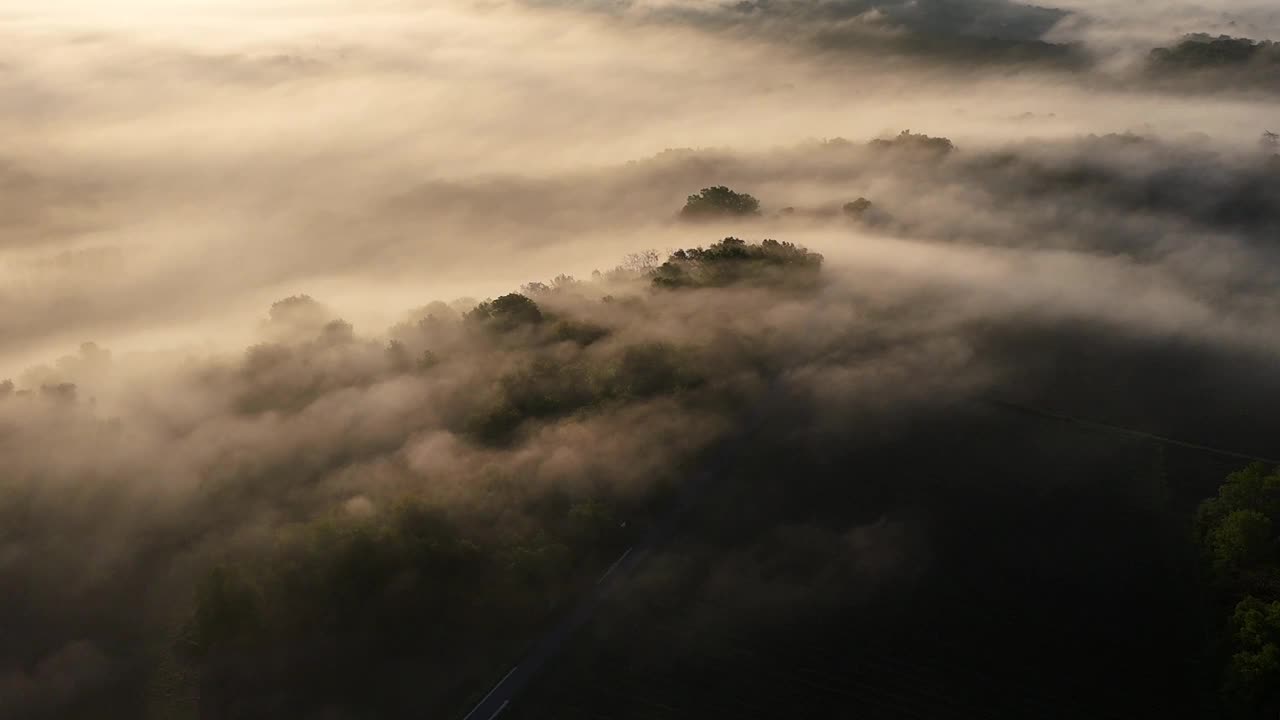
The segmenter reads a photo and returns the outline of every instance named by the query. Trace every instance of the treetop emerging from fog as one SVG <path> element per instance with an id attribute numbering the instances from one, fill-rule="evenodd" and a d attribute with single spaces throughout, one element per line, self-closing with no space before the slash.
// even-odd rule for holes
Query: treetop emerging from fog
<path id="1" fill-rule="evenodd" d="M 869 142 L 870 147 L 877 149 L 898 149 L 917 150 L 931 153 L 944 154 L 952 152 L 955 148 L 953 142 L 945 137 L 934 137 L 921 133 L 913 133 L 909 130 L 903 130 L 896 137 L 889 139 L 876 139 Z"/>
<path id="2" fill-rule="evenodd" d="M 0 720 L 332 720 L 594 716 L 775 717 L 1234 717 L 1211 698 L 1227 676 L 1267 720 L 1280 718 L 1280 475 L 1269 466 L 1232 476 L 1189 529 L 1193 508 L 1247 457 L 1280 456 L 1280 6 L 1267 0 L 1038 3 L 1022 0 L 0 0 L 0 687 Z M 514 666 L 519 698 L 493 685 Z M 1198 447 L 1231 451 L 1212 464 Z"/>
<path id="3" fill-rule="evenodd" d="M 815 283 L 823 261 L 823 256 L 791 243 L 767 239 L 758 244 L 749 244 L 739 238 L 729 237 L 706 248 L 681 249 L 674 252 L 665 263 L 653 271 L 652 280 L 656 288 L 721 287 L 740 283 L 788 286 L 810 286 Z"/>
<path id="4" fill-rule="evenodd" d="M 698 194 L 689 196 L 685 205 L 681 212 L 681 217 L 687 219 L 705 219 L 729 216 L 754 216 L 759 214 L 759 201 L 749 194 L 736 192 L 725 186 L 716 186 L 702 189 Z"/>

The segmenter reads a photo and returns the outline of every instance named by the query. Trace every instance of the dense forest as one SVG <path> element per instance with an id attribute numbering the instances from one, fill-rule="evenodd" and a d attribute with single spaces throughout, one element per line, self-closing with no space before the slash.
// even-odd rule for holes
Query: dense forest
<path id="1" fill-rule="evenodd" d="M 272 305 L 262 332 L 273 340 L 251 347 L 231 366 L 185 366 L 176 381 L 217 401 L 192 416 L 126 421 L 104 415 L 68 381 L 19 390 L 5 383 L 4 412 L 29 421 L 6 430 L 6 443 L 54 431 L 77 443 L 116 447 L 134 442 L 205 446 L 216 422 L 232 422 L 257 435 L 264 427 L 293 427 L 306 447 L 342 439 L 319 453 L 242 446 L 243 463 L 218 453 L 191 495 L 131 533 L 135 557 L 110 573 L 81 575 L 95 597 L 95 614 L 81 620 L 94 643 L 73 642 L 8 689 L 19 702 L 48 706 L 57 717 L 95 717 L 104 703 L 165 716 L 252 717 L 319 711 L 390 717 L 459 701 L 478 678 L 554 613 L 616 548 L 654 521 L 692 467 L 769 374 L 768 348 L 730 327 L 697 339 L 684 336 L 690 324 L 711 322 L 731 304 L 804 303 L 814 293 L 822 256 L 788 243 L 727 240 L 675 253 L 662 264 L 646 267 L 650 252 L 590 283 L 565 276 L 459 310 L 439 302 L 414 312 L 381 343 L 365 339 L 311 296 L 291 296 Z M 11 636 L 44 645 L 66 628 L 77 606 L 57 604 L 66 587 L 40 570 L 62 553 L 62 534 L 30 523 L 93 523 L 76 503 L 48 508 L 56 488 L 13 482 L 5 486 L 6 533 L 22 552 L 5 565 L 6 581 L 25 590 L 6 616 Z M 89 343 L 48 371 L 90 377 L 111 367 L 111 353 Z M 82 697 L 54 702 L 35 693 L 44 673 L 63 673 L 88 684 Z M 408 478 L 425 473 L 445 480 L 426 491 Z M 137 606 L 136 583 L 163 586 Z M 236 515 L 246 538 L 227 538 L 226 523 Z M 685 322 L 664 329 L 660 317 L 683 314 Z M 109 663 L 97 642 L 128 659 Z M 253 526 L 269 517 L 272 527 L 265 536 Z M 218 547 L 204 547 L 211 533 L 224 538 Z M 408 436 L 420 449 L 394 448 Z M 610 438 L 630 424 L 638 431 Z M 424 391 L 438 402 L 423 406 Z"/>
<path id="2" fill-rule="evenodd" d="M 926 301 L 879 309 L 823 278 L 823 256 L 789 243 L 728 238 L 705 247 L 636 255 L 590 282 L 563 276 L 467 307 L 437 303 L 415 310 L 382 341 L 363 338 L 316 299 L 296 295 L 273 304 L 262 329 L 269 338 L 229 366 L 187 365 L 180 380 L 217 402 L 195 416 L 148 419 L 146 430 L 104 415 L 69 382 L 6 392 L 3 410 L 37 419 L 75 443 L 123 443 L 208 444 L 213 407 L 245 432 L 298 434 L 298 450 L 260 448 L 246 435 L 230 456 L 219 453 L 189 496 L 131 532 L 135 559 L 107 573 L 86 565 L 79 578 L 96 603 L 90 616 L 58 601 L 67 588 L 40 569 L 69 561 L 61 533 L 43 533 L 30 522 L 89 523 L 78 502 L 52 507 L 49 487 L 7 485 L 7 534 L 31 549 L 5 566 L 6 582 L 25 588 L 8 633 L 46 644 L 72 620 L 94 641 L 70 643 L 8 689 L 41 717 L 98 717 L 103 704 L 156 717 L 409 717 L 429 706 L 464 715 L 480 689 L 571 607 L 620 553 L 686 508 L 645 563 L 621 583 L 516 715 L 572 718 L 592 696 L 638 718 L 666 705 L 715 714 L 733 712 L 734 703 L 711 690 L 742 673 L 776 675 L 764 694 L 742 697 L 759 712 L 826 712 L 843 702 L 843 676 L 873 683 L 874 715 L 1017 716 L 1129 715 L 1144 706 L 1187 717 L 1219 707 L 1248 718 L 1271 708 L 1277 672 L 1275 474 L 1259 465 L 1230 475 L 1216 498 L 1200 504 L 1192 545 L 1191 508 L 1231 459 L 1097 428 L 1034 409 L 1074 405 L 1110 417 L 1087 368 L 1137 368 L 1155 352 L 1222 384 L 1208 348 L 1128 339 L 1088 324 L 1047 337 L 1018 321 L 960 327 L 971 350 L 950 358 L 928 339 L 829 320 L 861 305 L 905 328 L 934 313 Z M 1160 414 L 1160 429 L 1190 437 L 1235 413 Z M 93 373 L 113 364 L 110 353 L 91 343 L 58 364 L 64 373 Z M 52 703 L 34 693 L 47 676 L 83 684 L 75 700 Z M 1157 374 L 1128 382 L 1126 396 L 1176 403 Z M 1021 688 L 993 701 L 973 671 Z M 982 367 L 1021 367 L 993 386 Z M 1024 361 L 1029 342 L 1048 365 L 1038 371 Z M 819 656 L 825 668 L 810 681 L 802 673 Z M 1077 364 L 1077 375 L 1053 373 L 1058 363 Z M 1112 652 L 1081 654 L 1092 640 Z M 731 214 L 741 203 L 720 191 Z M 1180 693 L 1160 688 L 1178 676 Z"/>
<path id="3" fill-rule="evenodd" d="M 1280 244 L 1280 11 L 1253 1 L 887 0 L 48 0 L 0 10 L 0 531 L 0 720 L 491 720 L 603 718 L 1274 718 L 1280 710 Z"/>

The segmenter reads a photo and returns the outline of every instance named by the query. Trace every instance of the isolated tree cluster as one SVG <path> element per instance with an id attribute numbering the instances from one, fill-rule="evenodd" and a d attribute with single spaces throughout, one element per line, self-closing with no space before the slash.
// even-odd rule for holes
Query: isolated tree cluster
<path id="1" fill-rule="evenodd" d="M 734 191 L 725 186 L 716 186 L 702 189 L 698 194 L 689 196 L 685 205 L 680 214 L 683 219 L 698 220 L 737 216 L 754 216 L 759 214 L 760 202 L 751 195 Z"/>
<path id="2" fill-rule="evenodd" d="M 922 152 L 928 154 L 945 155 L 955 150 L 955 146 L 950 139 L 943 137 L 932 137 L 925 134 L 913 133 L 909 130 L 903 130 L 900 134 L 890 139 L 877 139 L 870 141 L 869 146 L 876 150 L 902 150 Z"/>

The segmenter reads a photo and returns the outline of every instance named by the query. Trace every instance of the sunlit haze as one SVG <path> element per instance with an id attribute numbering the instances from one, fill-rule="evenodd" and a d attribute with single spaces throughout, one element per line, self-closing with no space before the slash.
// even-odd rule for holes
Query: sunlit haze
<path id="1" fill-rule="evenodd" d="M 1051 717 L 1218 716 L 1261 717 L 1278 706 L 1280 630 L 1274 507 L 1198 506 L 1234 469 L 1280 455 L 1271 418 L 1280 380 L 1280 6 L 1256 1 L 747 0 L 0 0 L 0 718 L 243 718 L 740 717 Z M 1016 636 L 1013 617 L 1047 639 L 1019 665 Z M 1174 621 L 1203 631 L 1139 643 Z M 1125 658 L 1151 676 L 1107 679 Z M 1240 638 L 1231 630 L 1270 616 L 1271 629 Z M 1061 625 L 1016 613 L 1042 605 Z M 1280 482 L 1260 466 L 1244 483 Z M 1027 700 L 986 707 L 984 693 Z"/>

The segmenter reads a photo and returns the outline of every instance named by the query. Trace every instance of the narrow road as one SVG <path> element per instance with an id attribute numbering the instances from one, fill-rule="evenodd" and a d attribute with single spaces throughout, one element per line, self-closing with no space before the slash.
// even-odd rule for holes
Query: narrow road
<path id="1" fill-rule="evenodd" d="M 656 538 L 647 536 L 643 542 L 628 549 L 608 568 L 568 615 L 564 617 L 537 642 L 517 666 L 513 667 L 463 720 L 490 720 L 497 717 L 508 707 L 515 697 L 561 648 L 574 632 L 589 620 L 602 600 L 606 597 L 618 578 L 623 577 L 640 563 Z"/>
<path id="2" fill-rule="evenodd" d="M 510 670 L 466 716 L 463 720 L 492 720 L 502 714 L 542 668 L 558 654 L 567 640 L 592 617 L 597 608 L 617 585 L 646 559 L 651 552 L 671 535 L 680 520 L 707 492 L 738 448 L 762 428 L 780 402 L 783 390 L 780 383 L 775 382 L 743 431 L 715 451 L 707 463 L 707 468 L 694 476 L 685 486 L 676 505 L 637 542 L 626 550 L 608 567 L 568 614 L 562 618 L 539 639 L 520 662 Z"/>
<path id="3" fill-rule="evenodd" d="M 646 559 L 649 553 L 672 533 L 679 519 L 694 505 L 694 501 L 704 493 L 727 455 L 722 453 L 716 457 L 717 470 L 710 470 L 700 473 L 691 484 L 676 507 L 660 522 L 651 527 L 641 540 L 625 550 L 603 573 L 569 613 L 543 635 L 519 663 L 508 672 L 463 720 L 491 720 L 507 709 L 516 696 L 547 663 L 559 652 L 566 641 L 591 618 L 600 604 L 619 583 Z"/>
<path id="4" fill-rule="evenodd" d="M 627 549 L 607 568 L 568 614 L 564 616 L 542 636 L 517 665 L 512 667 L 463 720 L 492 720 L 503 714 L 540 671 L 559 653 L 570 637 L 592 617 L 599 606 L 617 586 L 645 560 L 647 556 L 673 533 L 680 519 L 704 497 L 723 474 L 729 460 L 743 443 L 749 442 L 771 416 L 780 401 L 781 392 L 776 382 L 753 419 L 738 437 L 723 444 L 711 457 L 706 470 L 696 475 L 686 485 L 676 505 L 636 543 Z M 986 403 L 1008 410 L 1092 429 L 1189 448 L 1235 458 L 1261 461 L 1273 464 L 1277 461 L 1113 425 L 1078 418 L 1004 400 L 987 399 Z"/>

